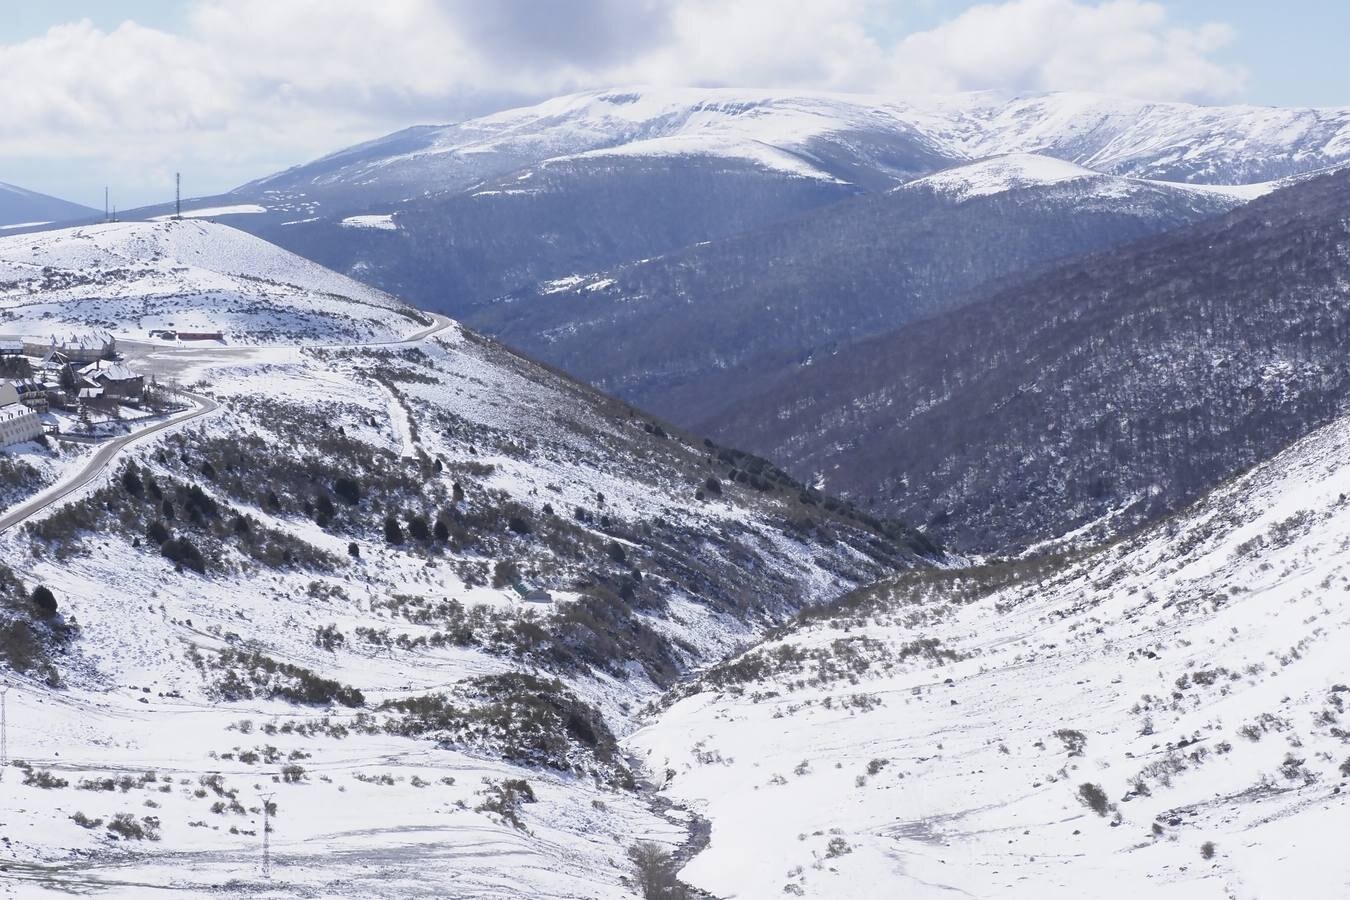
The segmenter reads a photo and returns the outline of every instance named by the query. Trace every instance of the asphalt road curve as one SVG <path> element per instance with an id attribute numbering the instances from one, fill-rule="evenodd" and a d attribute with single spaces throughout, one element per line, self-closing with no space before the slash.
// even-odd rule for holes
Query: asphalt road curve
<path id="1" fill-rule="evenodd" d="M 0 534 L 20 524 L 36 514 L 60 502 L 98 477 L 122 449 L 166 429 L 200 417 L 219 409 L 219 404 L 210 398 L 184 391 L 181 395 L 194 403 L 194 408 L 183 412 L 167 419 L 115 439 L 100 447 L 85 467 L 74 476 L 23 504 L 0 516 Z"/>

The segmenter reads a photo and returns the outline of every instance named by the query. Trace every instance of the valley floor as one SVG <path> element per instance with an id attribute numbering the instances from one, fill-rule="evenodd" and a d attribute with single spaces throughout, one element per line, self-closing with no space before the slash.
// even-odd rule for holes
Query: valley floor
<path id="1" fill-rule="evenodd" d="M 1106 549 L 1052 561 L 1031 561 L 935 575 L 907 576 L 863 592 L 705 674 L 628 741 L 634 752 L 665 779 L 661 795 L 686 804 L 711 821 L 711 844 L 682 871 L 682 878 L 718 897 L 1015 897 L 1336 898 L 1350 896 L 1350 866 L 1342 852 L 1350 811 L 1349 661 L 1343 639 L 1350 630 L 1350 421 L 1319 432 L 1181 515 Z"/>

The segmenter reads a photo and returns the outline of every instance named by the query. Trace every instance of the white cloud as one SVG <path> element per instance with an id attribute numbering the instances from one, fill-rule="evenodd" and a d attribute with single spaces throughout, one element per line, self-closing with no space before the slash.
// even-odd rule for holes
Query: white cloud
<path id="1" fill-rule="evenodd" d="M 1229 36 L 1224 25 L 1177 28 L 1159 3 L 1136 0 L 1019 0 L 975 6 L 932 30 L 887 40 L 905 9 L 891 0 L 464 0 L 197 0 L 179 34 L 128 23 L 106 32 L 86 22 L 59 25 L 38 38 L 0 47 L 0 96 L 7 98 L 0 126 L 0 178 L 90 201 L 109 180 L 140 203 L 167 189 L 177 168 L 202 192 L 212 192 L 365 138 L 418 122 L 439 122 L 567 91 L 625 83 L 718 84 L 899 93 L 994 88 L 1018 90 L 1094 90 L 1165 99 L 1223 99 L 1241 87 L 1241 73 L 1213 59 Z"/>
<path id="2" fill-rule="evenodd" d="M 894 87 L 906 90 L 952 91 L 996 88 L 1023 91 L 1078 90 L 1129 95 L 1148 99 L 1210 101 L 1233 97 L 1243 85 L 1242 71 L 1213 61 L 1212 55 L 1230 39 L 1230 29 L 1219 23 L 1188 29 L 1169 26 L 1165 9 L 1160 3 L 1122 0 L 1093 5 L 1069 0 L 1014 0 L 1004 3 L 977 6 L 937 28 L 905 37 L 892 51 Z"/>

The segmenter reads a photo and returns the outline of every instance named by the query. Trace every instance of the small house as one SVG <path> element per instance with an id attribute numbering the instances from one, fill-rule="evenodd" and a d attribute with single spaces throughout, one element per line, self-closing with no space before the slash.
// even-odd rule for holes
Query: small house
<path id="1" fill-rule="evenodd" d="M 79 374 L 84 385 L 101 389 L 105 395 L 111 398 L 139 401 L 143 397 L 145 388 L 144 376 L 136 373 L 123 363 L 98 361 L 81 369 Z"/>
<path id="2" fill-rule="evenodd" d="M 552 603 L 553 599 L 550 593 L 546 590 L 536 587 L 529 587 L 519 582 L 512 583 L 512 588 L 523 602 L 534 603 Z"/>

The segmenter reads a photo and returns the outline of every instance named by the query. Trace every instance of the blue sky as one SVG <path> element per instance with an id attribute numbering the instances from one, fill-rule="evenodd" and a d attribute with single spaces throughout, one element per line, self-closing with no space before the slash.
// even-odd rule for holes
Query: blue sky
<path id="1" fill-rule="evenodd" d="M 944 0 L 378 0 L 84 0 L 9 4 L 0 22 L 0 92 L 8 106 L 0 125 L 0 180 L 99 206 L 106 183 L 124 208 L 164 198 L 180 168 L 193 194 L 208 195 L 356 142 L 415 123 L 450 121 L 575 90 L 627 83 L 696 84 L 859 91 L 895 94 L 991 88 L 1011 91 L 1092 90 L 1154 99 L 1282 105 L 1350 105 L 1350 82 L 1341 63 L 1350 26 L 1350 3 L 1314 0 L 1280 4 L 1234 0 L 995 0 L 982 4 Z"/>

